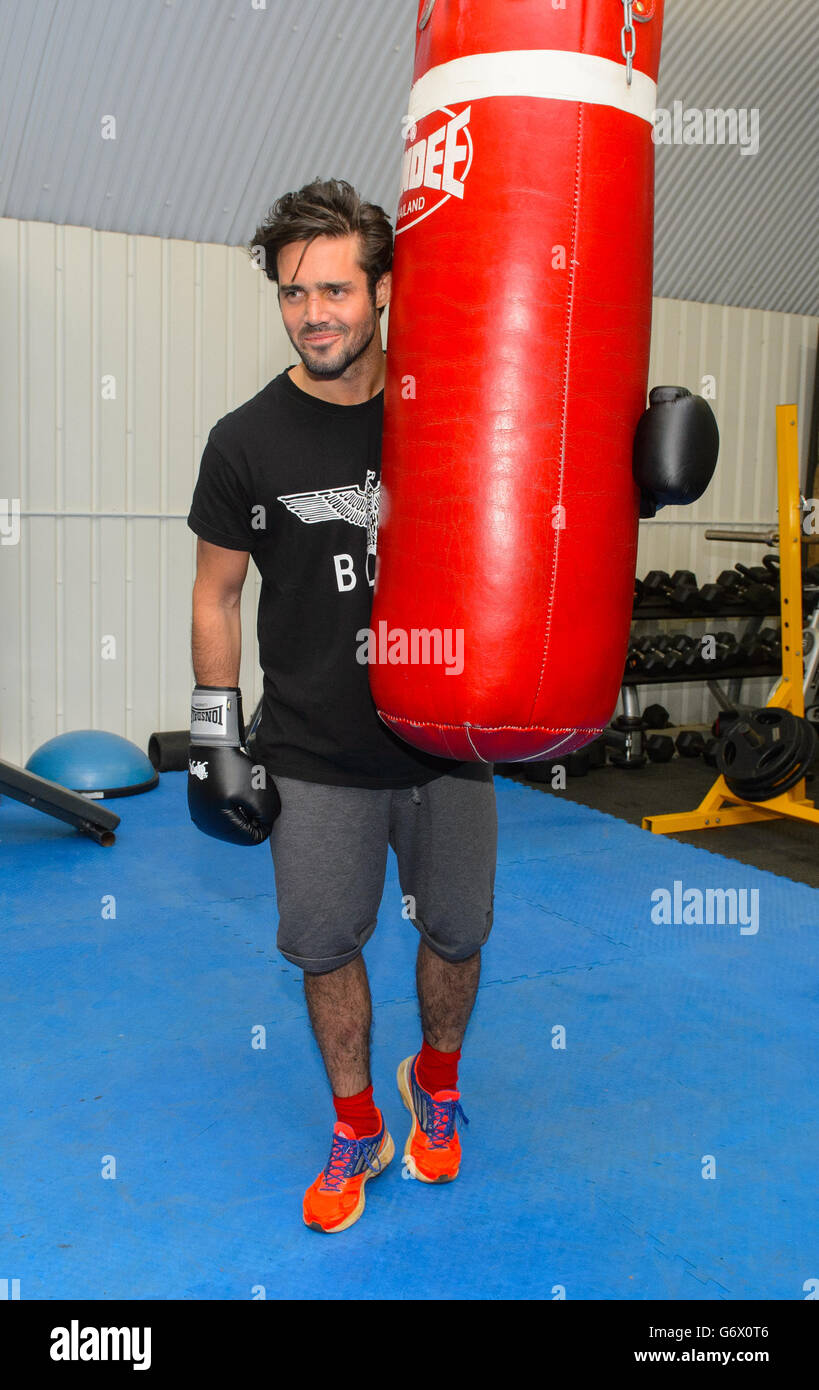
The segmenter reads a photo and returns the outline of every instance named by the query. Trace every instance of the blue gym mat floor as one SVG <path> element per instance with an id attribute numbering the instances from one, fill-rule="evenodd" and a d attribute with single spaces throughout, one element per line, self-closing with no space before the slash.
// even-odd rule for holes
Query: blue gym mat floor
<path id="1" fill-rule="evenodd" d="M 302 1193 L 326 1161 L 334 1115 L 320 1056 L 310 1033 L 300 973 L 276 953 L 273 867 L 268 845 L 253 851 L 207 840 L 188 820 L 184 773 L 172 773 L 152 792 L 106 803 L 122 817 L 115 846 L 105 850 L 71 828 L 5 797 L 0 804 L 0 859 L 3 865 L 2 996 L 2 1278 L 18 1279 L 21 1299 L 677 1299 L 805 1299 L 804 1283 L 818 1276 L 815 1075 L 819 891 L 496 776 L 500 832 L 494 921 L 460 1067 L 463 1161 L 457 1182 L 436 1187 L 401 1177 L 408 1118 L 394 1084 L 397 1063 L 421 1045 L 413 976 L 418 934 L 404 919 L 393 851 L 377 930 L 365 950 L 374 1004 L 373 1091 L 397 1144 L 394 1163 L 366 1186 L 367 1206 L 358 1224 L 335 1237 L 313 1233 L 302 1222 Z M 741 932 L 741 924 L 658 925 L 651 921 L 653 891 L 681 888 L 758 890 L 758 932 Z M 265 1049 L 251 1046 L 259 1024 L 267 1031 Z"/>

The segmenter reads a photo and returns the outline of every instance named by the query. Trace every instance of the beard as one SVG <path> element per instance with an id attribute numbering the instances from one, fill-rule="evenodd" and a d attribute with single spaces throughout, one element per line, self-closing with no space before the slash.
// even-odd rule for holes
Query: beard
<path id="1" fill-rule="evenodd" d="M 299 355 L 305 368 L 310 375 L 323 380 L 330 380 L 340 378 L 351 364 L 365 352 L 372 341 L 378 326 L 378 318 L 375 311 L 369 320 L 353 329 L 328 328 L 327 332 L 340 332 L 341 336 L 338 341 L 325 347 L 312 347 L 309 342 L 291 340 Z"/>

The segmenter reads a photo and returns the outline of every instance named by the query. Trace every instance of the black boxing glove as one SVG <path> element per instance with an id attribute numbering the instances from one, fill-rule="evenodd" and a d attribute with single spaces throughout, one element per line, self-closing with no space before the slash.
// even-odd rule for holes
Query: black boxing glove
<path id="1" fill-rule="evenodd" d="M 707 401 L 684 387 L 654 387 L 649 394 L 649 406 L 639 420 L 634 436 L 632 472 L 641 494 L 640 517 L 651 517 L 664 505 L 686 505 L 694 502 L 704 493 L 715 471 L 719 445 L 717 422 Z"/>
<path id="2" fill-rule="evenodd" d="M 280 799 L 273 779 L 262 764 L 254 763 L 246 748 L 240 689 L 197 685 L 192 695 L 188 785 L 188 805 L 192 821 L 203 832 L 217 839 L 240 845 L 258 845 L 267 840 L 281 808 Z"/>

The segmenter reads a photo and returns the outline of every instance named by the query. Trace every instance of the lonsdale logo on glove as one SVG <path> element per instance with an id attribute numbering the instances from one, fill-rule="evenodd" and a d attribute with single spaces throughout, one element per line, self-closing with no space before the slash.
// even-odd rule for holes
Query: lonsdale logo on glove
<path id="1" fill-rule="evenodd" d="M 205 724 L 211 729 L 222 734 L 226 734 L 228 727 L 228 715 L 231 703 L 228 696 L 199 696 L 194 692 L 191 710 L 191 732 L 193 737 L 194 726 L 198 726 L 198 732 Z"/>
<path id="2" fill-rule="evenodd" d="M 220 705 L 215 707 L 201 708 L 192 707 L 192 722 L 203 722 L 224 726 L 224 705 Z"/>
<path id="3" fill-rule="evenodd" d="M 262 764 L 255 764 L 246 749 L 241 693 L 238 688 L 197 687 L 193 693 L 191 708 L 191 741 L 189 753 L 188 802 L 191 819 L 204 833 L 232 844 L 257 845 L 267 840 L 282 806 L 274 779 Z"/>

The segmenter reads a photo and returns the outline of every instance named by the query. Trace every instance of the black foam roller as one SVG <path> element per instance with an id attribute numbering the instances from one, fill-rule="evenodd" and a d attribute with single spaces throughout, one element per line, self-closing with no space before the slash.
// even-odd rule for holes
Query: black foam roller
<path id="1" fill-rule="evenodd" d="M 152 765 L 160 772 L 188 770 L 188 757 L 190 742 L 190 731 L 187 729 L 182 731 L 156 732 L 151 735 L 147 752 Z"/>

